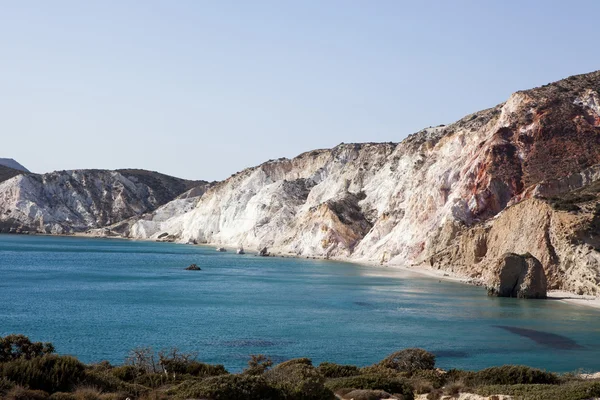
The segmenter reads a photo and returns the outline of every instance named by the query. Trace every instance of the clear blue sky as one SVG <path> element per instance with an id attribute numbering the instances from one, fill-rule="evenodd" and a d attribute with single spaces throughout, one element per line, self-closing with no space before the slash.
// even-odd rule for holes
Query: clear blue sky
<path id="1" fill-rule="evenodd" d="M 34 172 L 82 168 L 143 168 L 192 179 L 222 179 L 239 170 L 273 158 L 292 157 L 306 150 L 336 146 L 339 142 L 398 141 L 421 128 L 452 122 L 464 115 L 505 101 L 512 92 L 541 85 L 571 75 L 600 69 L 599 34 L 600 1 L 330 1 L 326 0 L 268 1 L 181 0 L 167 1 L 60 1 L 0 0 L 0 157 L 13 157 Z"/>

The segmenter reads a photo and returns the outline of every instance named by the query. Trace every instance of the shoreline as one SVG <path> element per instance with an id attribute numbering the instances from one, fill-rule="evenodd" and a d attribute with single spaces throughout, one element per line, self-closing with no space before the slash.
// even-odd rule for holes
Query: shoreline
<path id="1" fill-rule="evenodd" d="M 548 296 L 546 300 L 558 301 L 573 305 L 589 307 L 596 309 L 600 309 L 600 297 L 596 297 L 587 295 L 581 295 L 561 290 L 548 290 Z M 438 270 L 425 267 L 395 266 L 390 266 L 391 268 L 395 268 L 442 280 L 449 281 L 471 285 L 478 285 L 473 279 L 464 277 L 449 271 Z"/>
<path id="2" fill-rule="evenodd" d="M 351 259 L 347 257 L 341 258 L 327 258 L 320 256 L 300 256 L 293 254 L 276 254 L 272 253 L 267 257 L 289 258 L 319 260 L 334 261 L 343 262 L 370 267 L 383 267 L 413 273 L 431 278 L 452 282 L 474 286 L 482 286 L 482 282 L 449 271 L 433 269 L 426 266 L 412 265 L 408 266 L 404 265 L 391 264 L 383 265 L 374 261 L 360 260 Z M 160 243 L 172 243 L 186 245 L 209 247 L 223 247 L 229 250 L 236 251 L 235 247 L 224 246 L 212 243 L 190 244 L 149 239 L 130 238 L 119 235 L 112 236 L 91 234 L 80 232 L 67 234 L 28 233 L 25 235 L 40 236 L 67 237 L 74 237 L 98 239 L 114 239 Z M 596 297 L 588 295 L 580 295 L 562 290 L 549 290 L 547 300 L 559 301 L 568 304 L 596 309 L 600 309 L 600 297 Z M 258 251 L 249 249 L 246 255 L 250 255 Z M 13 233 L 11 235 L 21 235 Z"/>

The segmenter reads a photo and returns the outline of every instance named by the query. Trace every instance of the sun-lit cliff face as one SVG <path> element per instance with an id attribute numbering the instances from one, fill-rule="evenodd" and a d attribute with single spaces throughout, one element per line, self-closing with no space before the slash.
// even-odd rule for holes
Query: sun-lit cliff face
<path id="1" fill-rule="evenodd" d="M 470 115 L 451 125 L 425 129 L 398 144 L 389 143 L 342 144 L 330 150 L 318 150 L 302 154 L 295 158 L 271 161 L 238 173 L 210 189 L 191 210 L 172 208 L 157 219 L 148 218 L 132 224 L 129 233 L 134 238 L 155 238 L 166 233 L 183 242 L 193 241 L 251 248 L 267 247 L 274 252 L 373 261 L 392 264 L 427 264 L 479 276 L 490 251 L 495 254 L 495 247 L 536 253 L 540 234 L 551 248 L 556 227 L 510 231 L 511 240 L 474 233 L 489 230 L 495 221 L 505 221 L 501 214 L 508 207 L 533 197 L 556 196 L 593 182 L 597 177 L 589 169 L 600 162 L 600 72 L 567 78 L 545 87 L 515 93 L 504 104 Z M 562 252 L 555 250 L 556 256 L 543 256 L 551 275 L 558 273 Z M 524 202 L 516 218 L 545 206 L 536 203 Z M 550 278 L 553 287 L 580 288 L 566 283 L 570 278 Z M 448 254 L 452 248 L 454 253 L 451 263 L 441 261 L 440 254 Z M 583 292 L 591 293 L 598 284 L 583 285 Z M 474 255 L 463 248 L 475 240 Z M 570 255 L 574 263 L 578 264 L 577 255 Z"/>

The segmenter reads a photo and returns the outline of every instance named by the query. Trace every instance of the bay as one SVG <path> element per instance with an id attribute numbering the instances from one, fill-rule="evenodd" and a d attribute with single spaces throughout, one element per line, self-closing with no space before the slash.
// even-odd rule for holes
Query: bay
<path id="1" fill-rule="evenodd" d="M 122 362 L 131 348 L 149 345 L 158 350 L 175 346 L 184 351 L 197 351 L 201 361 L 223 364 L 233 372 L 243 369 L 250 354 L 267 354 L 277 362 L 296 357 L 311 357 L 314 363 L 326 361 L 367 366 L 398 350 L 409 347 L 422 347 L 437 354 L 437 365 L 442 368 L 479 369 L 495 365 L 520 364 L 561 372 L 581 369 L 600 371 L 600 311 L 550 300 L 525 300 L 487 297 L 484 289 L 422 276 L 395 269 L 321 260 L 240 255 L 231 252 L 219 253 L 212 247 L 111 239 L 14 235 L 0 235 L 0 335 L 23 333 L 33 340 L 53 342 L 59 353 L 75 355 L 86 363 L 107 360 L 117 364 Z M 184 271 L 192 262 L 201 267 L 203 271 Z"/>

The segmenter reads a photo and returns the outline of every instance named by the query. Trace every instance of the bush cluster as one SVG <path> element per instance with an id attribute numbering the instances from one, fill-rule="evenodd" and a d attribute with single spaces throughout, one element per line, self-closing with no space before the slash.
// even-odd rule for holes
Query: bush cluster
<path id="1" fill-rule="evenodd" d="M 382 360 L 379 365 L 385 368 L 388 368 L 397 371 L 411 373 L 418 370 L 432 370 L 435 366 L 435 355 L 422 349 L 415 348 L 413 349 L 406 349 L 394 353 Z"/>
<path id="2" fill-rule="evenodd" d="M 326 387 L 335 392 L 344 389 L 358 389 L 381 390 L 390 393 L 403 395 L 405 400 L 410 400 L 414 398 L 412 389 L 406 380 L 401 378 L 392 378 L 382 375 L 362 375 L 358 376 L 331 379 L 326 382 Z"/>
<path id="3" fill-rule="evenodd" d="M 486 385 L 506 385 L 529 384 L 550 384 L 555 385 L 561 382 L 559 377 L 555 374 L 541 370 L 525 366 L 521 366 L 505 365 L 506 366 L 488 368 L 477 372 L 462 373 L 462 381 L 467 385 L 472 387 Z"/>
<path id="4" fill-rule="evenodd" d="M 499 385 L 483 386 L 473 389 L 478 395 L 489 396 L 496 395 L 500 393 L 520 399 L 529 400 L 546 400 L 550 399 L 571 400 L 579 400 L 600 398 L 600 382 L 586 381 L 575 381 L 573 382 L 567 382 L 559 385 L 543 384 L 527 384 Z"/>
<path id="5" fill-rule="evenodd" d="M 325 386 L 325 379 L 312 364 L 311 360 L 307 359 L 295 359 L 278 365 L 271 370 L 265 373 L 265 378 L 270 385 L 278 389 L 284 394 L 286 399 L 293 400 L 328 400 L 335 399 L 334 393 Z"/>
<path id="6" fill-rule="evenodd" d="M 263 377 L 244 374 L 237 375 L 226 375 L 211 377 L 198 381 L 187 381 L 177 387 L 171 389 L 168 393 L 179 399 L 198 398 L 217 400 L 278 400 L 283 399 L 281 392 L 269 385 Z"/>
<path id="7" fill-rule="evenodd" d="M 318 366 L 318 370 L 320 374 L 326 378 L 335 378 L 355 376 L 360 374 L 360 370 L 358 367 L 351 365 L 341 365 L 333 363 L 327 362 L 323 362 Z"/>
<path id="8" fill-rule="evenodd" d="M 75 358 L 67 356 L 60 356 L 51 354 L 29 359 L 22 358 L 0 364 L 0 376 L 19 385 L 26 386 L 32 389 L 41 390 L 50 393 L 61 391 L 69 391 L 73 389 L 74 385 L 81 381 L 85 374 L 85 366 Z"/>

